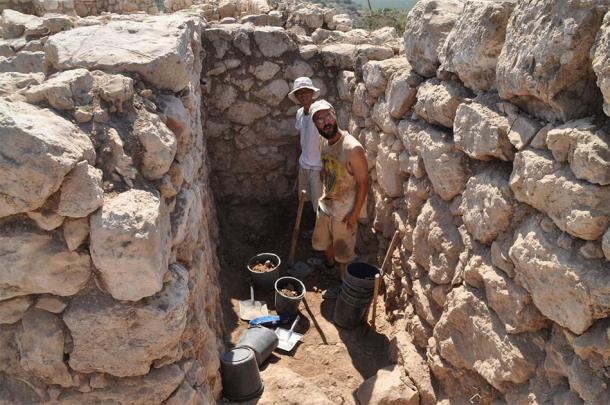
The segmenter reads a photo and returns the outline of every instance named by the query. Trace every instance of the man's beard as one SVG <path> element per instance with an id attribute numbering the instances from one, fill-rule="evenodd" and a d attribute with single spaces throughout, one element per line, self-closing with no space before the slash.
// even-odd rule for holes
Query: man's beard
<path id="1" fill-rule="evenodd" d="M 332 125 L 327 125 L 323 128 L 322 129 L 318 128 L 318 130 L 321 136 L 326 139 L 330 139 L 334 137 L 336 133 L 338 128 L 336 123 Z"/>

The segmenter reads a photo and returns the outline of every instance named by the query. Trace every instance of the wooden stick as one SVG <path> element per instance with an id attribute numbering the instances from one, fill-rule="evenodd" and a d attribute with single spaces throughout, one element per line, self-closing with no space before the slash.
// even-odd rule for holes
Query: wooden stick
<path id="1" fill-rule="evenodd" d="M 383 273 L 385 267 L 390 260 L 393 252 L 399 239 L 400 233 L 397 229 L 393 236 L 389 247 L 387 251 L 383 262 L 380 271 Z"/>
<path id="2" fill-rule="evenodd" d="M 376 316 L 377 298 L 379 292 L 380 278 L 380 274 L 378 273 L 375 275 L 374 288 L 372 307 L 372 312 L 371 327 L 374 332 L 376 328 L 375 324 L 376 320 Z"/>
<path id="3" fill-rule="evenodd" d="M 376 307 L 377 297 L 379 293 L 380 275 L 376 273 L 375 280 L 374 293 L 373 298 L 367 309 L 367 318 L 372 305 L 373 307 L 371 325 L 374 331 L 375 327 L 375 323 Z M 389 247 L 386 253 L 384 260 L 380 269 L 380 273 L 384 273 L 383 272 L 386 265 L 389 261 L 398 241 L 400 238 L 400 233 L 397 229 L 393 236 Z"/>
<path id="4" fill-rule="evenodd" d="M 290 266 L 293 266 L 295 257 L 296 250 L 296 246 L 300 229 L 300 226 L 303 208 L 306 195 L 307 194 L 305 190 L 301 190 L 299 197 L 299 203 L 297 213 L 296 220 L 293 231 L 291 244 L 288 262 Z"/>

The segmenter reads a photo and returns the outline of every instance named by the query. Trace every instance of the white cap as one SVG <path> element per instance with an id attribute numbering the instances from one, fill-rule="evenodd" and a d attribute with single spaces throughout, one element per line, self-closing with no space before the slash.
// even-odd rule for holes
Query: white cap
<path id="1" fill-rule="evenodd" d="M 334 107 L 327 101 L 323 99 L 316 101 L 312 103 L 309 109 L 309 114 L 313 117 L 314 114 L 319 111 L 326 110 L 333 110 L 334 112 Z"/>
<path id="2" fill-rule="evenodd" d="M 294 94 L 297 91 L 304 88 L 313 90 L 314 92 L 313 99 L 316 99 L 320 93 L 320 89 L 316 88 L 313 84 L 312 80 L 307 77 L 300 77 L 295 80 L 293 85 L 293 89 L 288 95 L 289 99 L 298 104 L 300 102 L 296 98 Z"/>

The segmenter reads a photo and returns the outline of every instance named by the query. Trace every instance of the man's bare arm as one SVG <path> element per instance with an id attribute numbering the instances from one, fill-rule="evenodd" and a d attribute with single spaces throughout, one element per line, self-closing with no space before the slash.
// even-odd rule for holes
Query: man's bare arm
<path id="1" fill-rule="evenodd" d="M 368 191 L 368 164 L 364 152 L 362 148 L 355 148 L 350 154 L 349 161 L 356 184 L 356 194 L 354 206 L 351 212 L 347 216 L 345 220 L 350 228 L 354 226 L 365 201 Z"/>

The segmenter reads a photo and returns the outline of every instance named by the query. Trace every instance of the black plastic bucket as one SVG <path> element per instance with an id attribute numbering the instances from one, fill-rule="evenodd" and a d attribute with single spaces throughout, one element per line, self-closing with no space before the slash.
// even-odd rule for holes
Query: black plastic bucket
<path id="1" fill-rule="evenodd" d="M 242 333 L 236 346 L 237 347 L 248 347 L 254 351 L 258 366 L 260 366 L 269 356 L 278 344 L 278 338 L 276 334 L 273 330 L 262 327 L 253 327 L 246 330 Z"/>
<path id="2" fill-rule="evenodd" d="M 358 326 L 362 321 L 374 293 L 374 282 L 376 274 L 381 274 L 380 270 L 376 267 L 366 263 L 356 262 L 348 265 L 346 271 L 340 293 L 335 305 L 333 317 L 335 323 L 343 328 L 352 329 Z"/>
<path id="3" fill-rule="evenodd" d="M 261 378 L 254 351 L 246 347 L 240 347 L 229 350 L 221 356 L 221 368 L 223 388 L 223 396 L 228 399 L 234 401 L 245 401 L 256 397 L 262 394 L 264 387 Z"/>
<path id="4" fill-rule="evenodd" d="M 279 269 L 281 261 L 278 255 L 271 253 L 261 253 L 251 258 L 248 262 L 247 268 L 252 278 L 253 283 L 256 288 L 265 291 L 269 291 L 273 290 L 275 281 L 279 278 Z M 258 263 L 264 263 L 268 260 L 274 264 L 274 267 L 265 272 L 255 272 L 251 269 Z"/>
<path id="5" fill-rule="evenodd" d="M 304 284 L 297 278 L 288 276 L 279 278 L 275 283 L 275 310 L 280 315 L 293 316 L 297 315 L 300 303 L 305 294 L 306 290 Z M 280 293 L 281 289 L 286 287 L 290 283 L 297 290 L 298 294 L 296 297 L 288 297 Z"/>

